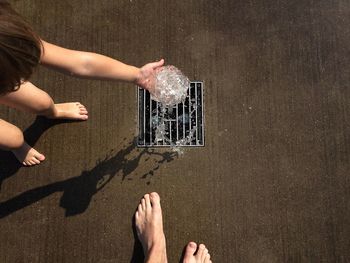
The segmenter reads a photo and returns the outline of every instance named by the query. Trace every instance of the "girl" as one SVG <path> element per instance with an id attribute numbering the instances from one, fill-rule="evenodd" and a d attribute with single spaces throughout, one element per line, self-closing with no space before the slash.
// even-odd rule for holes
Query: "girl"
<path id="1" fill-rule="evenodd" d="M 66 49 L 43 41 L 20 16 L 11 7 L 6 1 L 0 0 L 0 103 L 24 111 L 54 119 L 67 119 L 83 121 L 88 119 L 88 110 L 79 102 L 74 102 L 55 104 L 52 98 L 45 92 L 28 81 L 34 69 L 39 63 L 50 68 L 78 77 L 111 80 L 121 80 L 131 82 L 151 91 L 154 85 L 154 72 L 164 64 L 164 59 L 151 63 L 139 68 L 125 64 L 117 60 L 97 54 Z M 24 141 L 23 133 L 15 126 L 5 121 L 0 118 L 0 149 L 12 151 L 16 157 L 23 165 L 28 166 L 39 164 L 45 160 L 45 156 L 33 148 Z"/>

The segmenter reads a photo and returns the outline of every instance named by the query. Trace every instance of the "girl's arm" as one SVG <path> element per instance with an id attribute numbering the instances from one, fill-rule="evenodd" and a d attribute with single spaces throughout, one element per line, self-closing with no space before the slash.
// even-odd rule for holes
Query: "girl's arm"
<path id="1" fill-rule="evenodd" d="M 133 82 L 147 89 L 151 89 L 154 84 L 154 75 L 156 70 L 164 64 L 164 60 L 147 64 L 141 68 L 139 68 L 125 64 L 109 57 L 94 53 L 67 49 L 42 41 L 44 50 L 41 59 L 41 64 L 57 70 L 67 74 L 84 78 L 88 78 L 106 80 L 120 80 L 129 82 Z"/>

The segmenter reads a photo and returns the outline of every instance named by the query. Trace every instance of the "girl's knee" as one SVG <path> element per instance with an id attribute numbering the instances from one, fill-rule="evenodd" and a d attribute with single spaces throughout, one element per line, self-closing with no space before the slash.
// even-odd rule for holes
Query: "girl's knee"
<path id="1" fill-rule="evenodd" d="M 52 99 L 48 96 L 44 96 L 46 97 L 42 98 L 36 102 L 35 109 L 35 114 L 40 115 L 51 115 L 53 110 L 54 110 L 54 103 Z"/>
<path id="2" fill-rule="evenodd" d="M 6 127 L 1 127 L 2 135 L 0 135 L 0 145 L 2 149 L 7 150 L 11 150 L 20 148 L 24 143 L 24 137 L 22 132 L 20 129 L 13 125 L 6 125 Z"/>
<path id="3" fill-rule="evenodd" d="M 16 126 L 16 129 L 14 129 L 13 134 L 13 138 L 14 138 L 12 142 L 11 148 L 15 148 L 13 149 L 19 148 L 23 145 L 24 141 L 24 137 L 22 131 L 18 128 Z"/>

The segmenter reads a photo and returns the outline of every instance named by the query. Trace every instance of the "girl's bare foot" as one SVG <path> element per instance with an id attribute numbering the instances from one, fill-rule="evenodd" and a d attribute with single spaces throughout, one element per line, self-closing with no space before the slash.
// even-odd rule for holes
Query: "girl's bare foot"
<path id="1" fill-rule="evenodd" d="M 138 237 L 142 244 L 145 256 L 145 262 L 153 262 L 166 263 L 167 261 L 165 236 L 163 231 L 162 212 L 160 204 L 160 198 L 157 193 L 153 192 L 153 193 L 144 195 L 139 205 L 135 215 L 135 220 Z"/>
<path id="2" fill-rule="evenodd" d="M 212 261 L 210 259 L 210 254 L 208 253 L 208 249 L 204 246 L 206 245 L 200 244 L 198 247 L 197 244 L 195 242 L 191 242 L 187 245 L 184 257 L 183 263 L 212 263 Z"/>
<path id="3" fill-rule="evenodd" d="M 55 112 L 53 116 L 48 116 L 48 118 L 59 119 L 83 120 L 88 120 L 88 112 L 85 107 L 84 105 L 83 105 L 79 102 L 71 102 L 69 103 L 64 103 L 54 104 L 55 108 Z"/>
<path id="4" fill-rule="evenodd" d="M 39 164 L 43 161 L 45 160 L 45 156 L 36 151 L 35 149 L 30 146 L 29 146 L 25 141 L 22 146 L 20 148 L 13 150 L 12 151 L 20 163 L 21 163 L 25 166 L 31 166 Z"/>

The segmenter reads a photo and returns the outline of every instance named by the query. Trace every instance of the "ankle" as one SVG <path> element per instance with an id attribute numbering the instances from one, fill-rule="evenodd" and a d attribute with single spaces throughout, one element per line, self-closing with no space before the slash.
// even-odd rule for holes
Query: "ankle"
<path id="1" fill-rule="evenodd" d="M 150 263 L 166 263 L 167 261 L 166 247 L 165 244 L 163 245 L 158 244 L 160 245 L 155 245 L 150 248 L 147 253 L 145 251 L 145 262 Z"/>
<path id="2" fill-rule="evenodd" d="M 18 143 L 16 146 L 9 148 L 3 148 L 3 149 L 14 152 L 22 151 L 23 149 L 27 148 L 27 144 L 24 140 L 22 143 Z"/>
<path id="3" fill-rule="evenodd" d="M 145 262 L 158 262 L 162 263 L 167 262 L 166 250 L 166 246 L 165 237 L 153 243 L 152 244 L 149 248 L 145 248 L 144 250 L 145 258 L 146 259 Z M 154 261 L 154 259 L 158 259 L 158 261 Z"/>
<path id="4" fill-rule="evenodd" d="M 52 110 L 51 109 L 37 114 L 38 116 L 42 116 L 51 119 L 49 118 L 54 118 L 56 117 L 58 113 L 56 109 Z"/>

